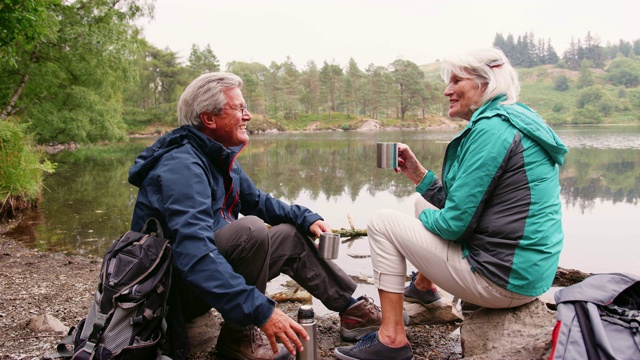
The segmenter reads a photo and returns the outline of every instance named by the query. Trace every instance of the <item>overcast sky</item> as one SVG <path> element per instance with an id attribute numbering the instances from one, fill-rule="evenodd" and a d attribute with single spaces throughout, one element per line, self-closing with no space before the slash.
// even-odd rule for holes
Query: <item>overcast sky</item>
<path id="1" fill-rule="evenodd" d="M 281 63 L 289 56 L 301 71 L 311 59 L 320 67 L 325 61 L 345 66 L 352 57 L 363 71 L 369 64 L 385 66 L 397 59 L 409 60 L 419 65 L 426 64 L 453 54 L 474 48 L 492 46 L 496 33 L 518 36 L 532 31 L 536 39 L 549 39 L 560 57 L 572 39 L 584 39 L 588 31 L 600 38 L 601 44 L 616 43 L 621 39 L 628 41 L 640 39 L 640 1 L 636 0 L 437 0 L 279 0 L 155 0 L 155 19 L 142 21 L 145 38 L 158 48 L 171 48 L 185 61 L 193 43 L 202 48 L 209 44 L 223 67 L 230 61 L 258 62 L 267 66 L 273 61 Z"/>

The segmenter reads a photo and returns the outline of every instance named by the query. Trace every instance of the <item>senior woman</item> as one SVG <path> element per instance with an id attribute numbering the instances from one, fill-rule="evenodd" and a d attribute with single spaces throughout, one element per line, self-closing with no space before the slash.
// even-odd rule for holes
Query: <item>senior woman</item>
<path id="1" fill-rule="evenodd" d="M 552 130 L 536 112 L 517 101 L 520 88 L 516 72 L 502 51 L 495 49 L 481 49 L 444 61 L 442 65 L 442 76 L 447 86 L 443 94 L 449 98 L 449 116 L 470 121 L 465 129 L 452 140 L 446 150 L 441 179 L 437 179 L 433 171 L 425 169 L 407 145 L 399 144 L 399 170 L 416 184 L 416 190 L 421 196 L 415 202 L 415 218 L 393 210 L 380 210 L 369 219 L 367 230 L 370 243 L 375 285 L 379 292 L 382 310 L 382 324 L 378 332 L 370 333 L 354 346 L 337 348 L 335 354 L 340 359 L 413 359 L 413 353 L 407 339 L 402 317 L 403 300 L 418 302 L 428 306 L 435 306 L 440 298 L 435 284 L 447 292 L 473 304 L 491 308 L 510 308 L 528 303 L 550 288 L 556 271 L 564 238 L 561 221 L 559 169 L 568 150 Z M 406 260 L 420 271 L 405 289 Z"/>

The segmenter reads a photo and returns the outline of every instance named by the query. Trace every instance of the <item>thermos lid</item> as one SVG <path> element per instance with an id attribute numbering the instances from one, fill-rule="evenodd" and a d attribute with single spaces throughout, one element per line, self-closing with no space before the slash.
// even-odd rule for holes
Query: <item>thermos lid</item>
<path id="1" fill-rule="evenodd" d="M 303 305 L 299 308 L 298 313 L 298 319 L 313 319 L 314 317 L 314 312 L 313 308 L 309 305 Z"/>

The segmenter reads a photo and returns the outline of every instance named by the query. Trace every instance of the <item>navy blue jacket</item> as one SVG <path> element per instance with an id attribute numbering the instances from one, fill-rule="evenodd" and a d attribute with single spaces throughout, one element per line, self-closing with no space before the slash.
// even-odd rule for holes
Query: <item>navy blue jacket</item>
<path id="1" fill-rule="evenodd" d="M 307 234 L 312 223 L 323 218 L 303 206 L 287 204 L 259 190 L 235 160 L 243 147 L 227 148 L 209 138 L 191 126 L 183 126 L 160 138 L 137 157 L 129 172 L 129 182 L 140 188 L 133 215 L 131 229 L 139 232 L 149 217 L 154 217 L 161 221 L 165 236 L 172 239 L 174 250 L 174 265 L 186 281 L 197 289 L 199 294 L 227 320 L 242 326 L 255 325 L 260 327 L 269 319 L 275 307 L 275 303 L 256 288 L 246 284 L 243 277 L 235 272 L 225 258 L 219 253 L 215 243 L 214 231 L 236 220 L 240 214 L 257 216 L 273 226 L 283 223 L 292 223 L 302 234 Z"/>

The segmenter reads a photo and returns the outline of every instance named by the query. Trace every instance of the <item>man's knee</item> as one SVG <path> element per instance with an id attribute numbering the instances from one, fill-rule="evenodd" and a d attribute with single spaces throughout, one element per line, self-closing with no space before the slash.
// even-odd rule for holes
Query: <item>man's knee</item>
<path id="1" fill-rule="evenodd" d="M 239 231 L 239 236 L 242 238 L 238 240 L 248 249 L 251 249 L 251 252 L 258 250 L 268 251 L 269 245 L 268 241 L 269 237 L 267 226 L 260 218 L 253 216 L 247 216 L 236 221 L 241 221 L 242 225 Z"/>
<path id="2" fill-rule="evenodd" d="M 237 256 L 243 257 L 251 254 L 262 253 L 266 254 L 269 249 L 269 237 L 266 224 L 260 219 L 254 216 L 247 216 L 239 219 L 215 232 L 216 245 L 223 256 L 229 260 Z"/>

